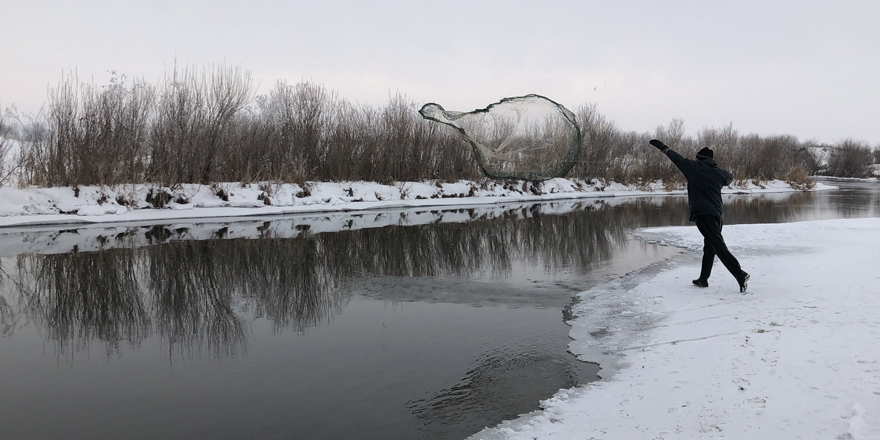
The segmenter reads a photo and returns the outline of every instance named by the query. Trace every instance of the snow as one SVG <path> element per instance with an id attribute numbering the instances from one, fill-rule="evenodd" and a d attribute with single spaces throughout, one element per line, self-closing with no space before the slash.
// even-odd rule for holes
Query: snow
<path id="1" fill-rule="evenodd" d="M 855 440 L 880 439 L 880 271 L 880 218 L 867 218 L 776 224 L 736 225 L 724 227 L 725 239 L 752 277 L 747 294 L 741 295 L 733 278 L 718 261 L 707 289 L 696 288 L 689 282 L 699 273 L 699 250 L 703 241 L 695 227 L 651 228 L 636 233 L 644 239 L 695 251 L 582 293 L 572 323 L 570 350 L 584 360 L 601 362 L 604 379 L 575 389 L 563 390 L 541 404 L 543 409 L 478 433 L 473 439 L 850 439 Z"/>
<path id="2" fill-rule="evenodd" d="M 517 181 L 399 182 L 389 185 L 367 182 L 310 182 L 304 185 L 265 182 L 256 184 L 220 183 L 209 185 L 184 184 L 171 188 L 148 185 L 86 186 L 72 188 L 28 188 L 0 187 L 0 227 L 28 225 L 97 223 L 239 217 L 318 212 L 329 212 L 416 207 L 450 207 L 517 202 L 589 198 L 628 197 L 632 196 L 686 194 L 683 188 L 667 190 L 661 182 L 650 182 L 643 185 L 626 185 L 594 179 L 590 181 L 557 178 L 538 184 Z M 796 191 L 786 183 L 777 181 L 755 183 L 750 181 L 724 188 L 725 194 L 751 194 Z M 815 190 L 834 189 L 829 185 L 817 183 Z M 148 202 L 159 198 L 166 203 Z"/>

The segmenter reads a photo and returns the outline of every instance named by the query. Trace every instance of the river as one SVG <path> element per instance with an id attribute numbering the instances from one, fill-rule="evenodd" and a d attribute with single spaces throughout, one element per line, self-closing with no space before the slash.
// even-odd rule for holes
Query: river
<path id="1" fill-rule="evenodd" d="M 120 438 L 459 439 L 535 408 L 558 390 L 599 379 L 602 365 L 580 362 L 568 353 L 568 310 L 574 294 L 684 251 L 635 240 L 629 233 L 637 228 L 686 224 L 686 198 L 677 196 L 597 199 L 420 210 L 388 210 L 351 214 L 322 214 L 197 223 L 104 225 L 75 228 L 10 228 L 0 230 L 0 418 L 4 438 L 116 439 Z M 880 215 L 880 184 L 854 181 L 832 181 L 841 189 L 821 192 L 726 196 L 725 224 L 783 222 Z"/>

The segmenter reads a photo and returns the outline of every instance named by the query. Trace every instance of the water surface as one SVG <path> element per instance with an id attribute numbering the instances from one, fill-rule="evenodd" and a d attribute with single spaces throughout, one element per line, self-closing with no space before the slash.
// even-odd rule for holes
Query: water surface
<path id="1" fill-rule="evenodd" d="M 102 226 L 73 229 L 27 228 L 0 230 L 0 423 L 7 438 L 463 438 L 485 427 L 538 408 L 537 403 L 563 389 L 597 379 L 601 366 L 580 362 L 567 353 L 566 309 L 573 294 L 681 252 L 630 239 L 628 232 L 641 227 L 687 224 L 685 197 L 653 197 L 509 205 L 448 210 L 413 210 L 266 218 L 246 221 Z M 876 183 L 845 182 L 840 191 L 727 197 L 725 224 L 779 222 L 880 215 L 880 192 Z"/>

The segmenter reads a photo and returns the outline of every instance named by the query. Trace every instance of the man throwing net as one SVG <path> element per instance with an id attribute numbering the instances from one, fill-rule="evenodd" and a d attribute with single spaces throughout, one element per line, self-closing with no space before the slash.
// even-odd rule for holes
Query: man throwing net
<path id="1" fill-rule="evenodd" d="M 686 159 L 659 140 L 651 140 L 649 143 L 664 153 L 678 168 L 684 175 L 688 183 L 687 189 L 689 206 L 689 220 L 694 222 L 704 238 L 704 251 L 700 276 L 692 282 L 695 285 L 703 288 L 708 287 L 708 282 L 716 254 L 740 285 L 740 292 L 745 293 L 750 275 L 742 270 L 739 262 L 729 251 L 722 236 L 723 216 L 723 206 L 720 189 L 733 183 L 731 173 L 718 167 L 713 158 L 713 151 L 708 148 L 701 149 L 696 156 L 697 160 Z"/>

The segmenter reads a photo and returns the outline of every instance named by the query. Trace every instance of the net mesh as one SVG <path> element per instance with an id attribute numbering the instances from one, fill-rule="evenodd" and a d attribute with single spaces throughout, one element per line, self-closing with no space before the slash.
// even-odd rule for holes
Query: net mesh
<path id="1" fill-rule="evenodd" d="M 556 102 L 539 95 L 506 98 L 485 108 L 468 112 L 447 111 L 442 106 L 432 103 L 424 105 L 419 112 L 423 117 L 451 128 L 452 132 L 470 145 L 475 158 L 486 175 L 498 179 L 516 179 L 538 181 L 564 176 L 578 160 L 581 149 L 581 135 L 574 114 Z"/>

